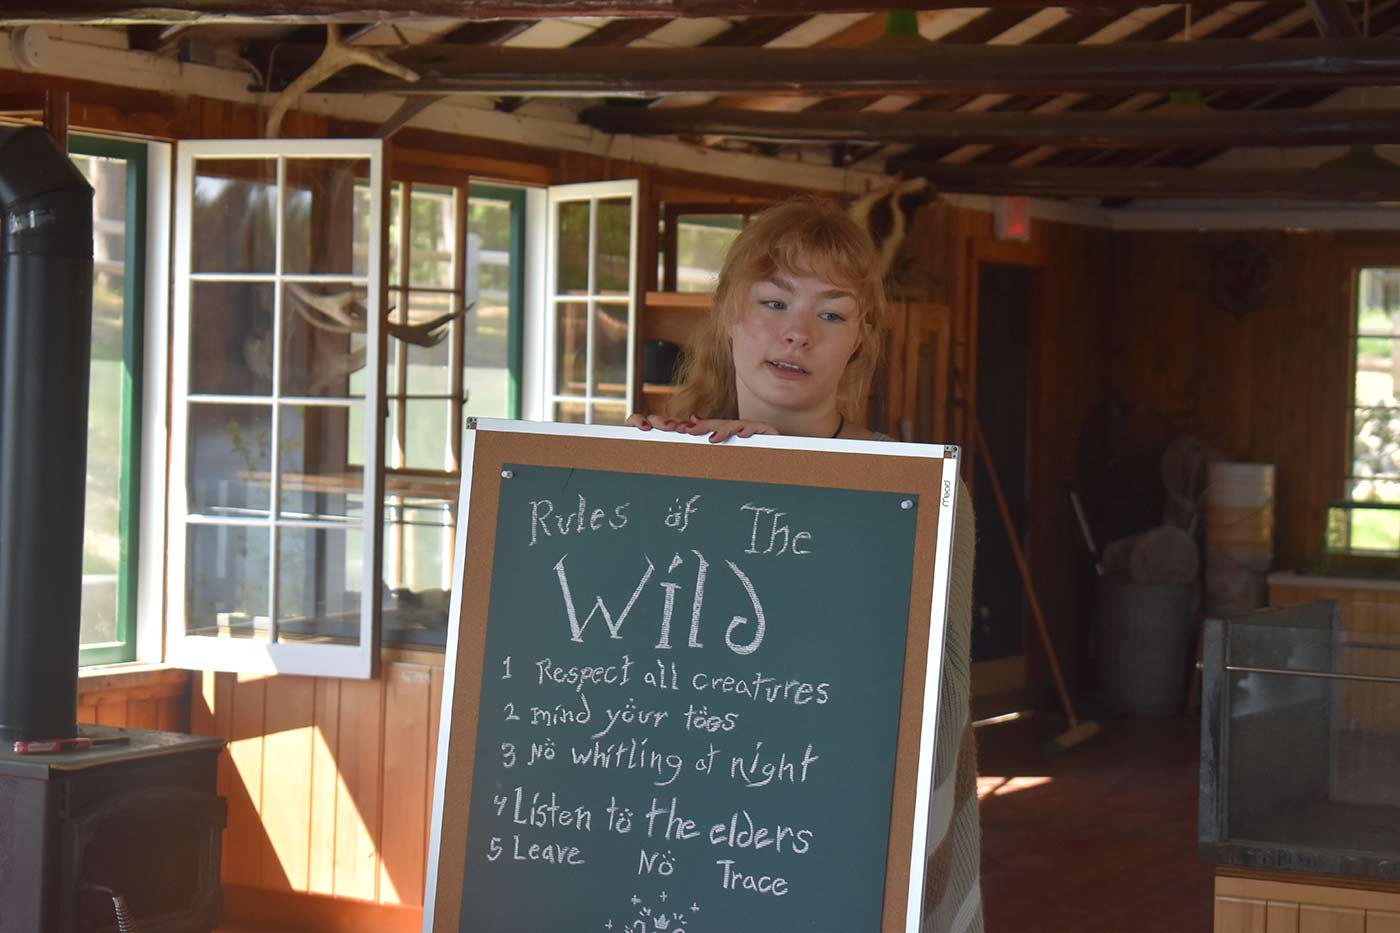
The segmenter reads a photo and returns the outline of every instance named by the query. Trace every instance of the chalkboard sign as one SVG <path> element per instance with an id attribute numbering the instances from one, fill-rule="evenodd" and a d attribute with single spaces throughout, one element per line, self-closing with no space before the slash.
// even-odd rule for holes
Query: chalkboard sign
<path id="1" fill-rule="evenodd" d="M 621 429 L 481 421 L 471 433 L 459 539 L 424 931 L 683 933 L 789 930 L 866 931 L 919 929 L 926 812 L 956 461 L 942 447 L 772 438 L 719 446 L 691 438 Z"/>

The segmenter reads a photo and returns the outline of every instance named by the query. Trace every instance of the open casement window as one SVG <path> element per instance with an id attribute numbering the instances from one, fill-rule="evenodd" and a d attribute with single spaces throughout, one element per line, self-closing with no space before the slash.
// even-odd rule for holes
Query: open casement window
<path id="1" fill-rule="evenodd" d="M 93 309 L 89 404 L 80 664 L 127 662 L 135 658 L 141 431 L 141 411 L 147 163 L 146 145 L 132 141 L 70 136 L 70 156 L 93 187 Z"/>
<path id="2" fill-rule="evenodd" d="M 379 411 L 382 400 L 384 293 L 381 265 L 384 200 L 382 142 L 377 140 L 184 141 L 179 146 L 176 199 L 167 652 L 170 663 L 196 669 L 369 677 L 375 670 L 379 640 L 382 443 Z"/>
<path id="3" fill-rule="evenodd" d="M 545 380 L 546 418 L 552 421 L 597 424 L 621 424 L 633 409 L 633 341 L 636 313 L 636 263 L 638 184 L 633 180 L 555 186 L 548 191 L 547 319 Z"/>

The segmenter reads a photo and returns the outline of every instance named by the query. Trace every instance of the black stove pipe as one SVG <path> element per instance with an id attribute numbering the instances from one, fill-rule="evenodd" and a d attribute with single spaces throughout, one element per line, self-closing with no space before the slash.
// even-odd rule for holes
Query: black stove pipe
<path id="1" fill-rule="evenodd" d="M 92 188 L 48 133 L 35 127 L 0 128 L 0 742 L 65 738 L 76 735 L 77 683 L 81 605 L 93 260 L 92 241 Z"/>

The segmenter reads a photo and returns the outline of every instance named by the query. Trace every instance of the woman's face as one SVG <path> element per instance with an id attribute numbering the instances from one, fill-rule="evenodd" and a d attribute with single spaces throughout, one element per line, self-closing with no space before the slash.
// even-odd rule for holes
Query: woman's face
<path id="1" fill-rule="evenodd" d="M 773 413 L 793 414 L 834 411 L 834 400 L 844 369 L 861 342 L 861 311 L 851 290 L 815 277 L 778 272 L 750 286 L 731 331 L 740 417 L 762 421 Z"/>

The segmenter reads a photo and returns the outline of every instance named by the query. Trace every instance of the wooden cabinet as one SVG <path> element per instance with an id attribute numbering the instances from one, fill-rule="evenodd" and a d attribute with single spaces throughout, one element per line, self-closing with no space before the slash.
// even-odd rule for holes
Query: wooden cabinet
<path id="1" fill-rule="evenodd" d="M 1330 885 L 1326 879 L 1309 877 L 1310 884 L 1285 880 L 1283 875 L 1249 877 L 1218 875 L 1215 882 L 1214 933 L 1400 933 L 1400 886 L 1381 888 Z"/>

